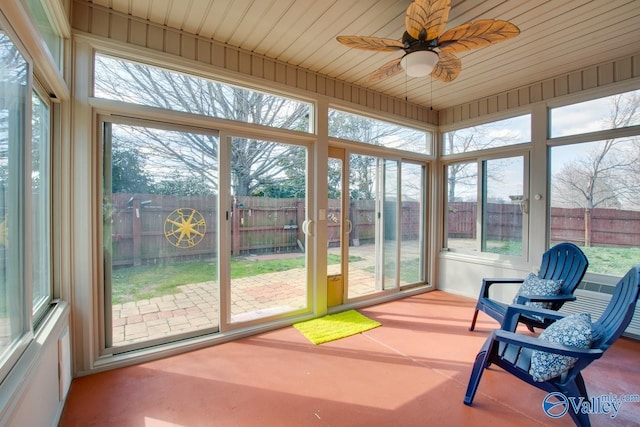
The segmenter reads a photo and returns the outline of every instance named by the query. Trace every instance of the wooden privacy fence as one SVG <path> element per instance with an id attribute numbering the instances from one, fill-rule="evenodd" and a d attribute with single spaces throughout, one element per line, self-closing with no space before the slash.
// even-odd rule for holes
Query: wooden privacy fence
<path id="1" fill-rule="evenodd" d="M 112 198 L 112 205 L 106 209 L 105 218 L 112 218 L 104 225 L 110 230 L 112 251 L 111 258 L 112 266 L 153 264 L 186 259 L 209 259 L 215 256 L 217 249 L 217 196 L 168 196 L 141 194 L 114 194 Z M 288 252 L 301 250 L 305 241 L 301 226 L 306 217 L 304 199 L 282 199 L 255 197 L 237 197 L 230 211 L 229 225 L 231 233 L 232 254 Z M 551 208 L 551 242 L 570 241 L 580 245 L 607 246 L 640 246 L 640 212 L 611 209 L 594 209 L 585 213 L 584 209 Z M 394 240 L 397 227 L 395 215 L 395 202 L 386 202 L 384 212 L 376 213 L 375 202 L 368 200 L 351 201 L 349 210 L 352 229 L 349 235 L 349 244 L 354 246 L 374 242 L 376 215 L 384 215 L 385 238 Z M 486 227 L 489 239 L 506 240 L 517 240 L 521 238 L 522 218 L 518 205 L 504 204 L 488 204 Z M 469 202 L 456 202 L 448 204 L 448 237 L 476 238 L 477 204 Z M 403 240 L 413 240 L 419 237 L 421 218 L 419 202 L 404 201 L 401 208 L 401 231 Z M 340 200 L 329 200 L 327 218 L 329 246 L 338 246 L 340 239 Z M 196 219 L 188 216 L 198 213 L 202 230 L 190 240 L 185 238 L 177 245 L 180 234 L 177 223 Z"/>
<path id="2" fill-rule="evenodd" d="M 197 196 L 181 197 L 141 194 L 113 194 L 112 198 L 110 223 L 105 223 L 105 228 L 110 227 L 112 243 L 111 261 L 113 266 L 151 264 L 160 263 L 170 260 L 211 258 L 217 250 L 217 232 L 215 228 L 217 215 L 217 196 Z M 180 236 L 165 236 L 165 228 L 173 218 L 172 213 L 179 209 L 195 210 L 201 214 L 205 223 L 205 227 L 202 239 L 190 247 L 179 247 L 172 244 Z M 109 218 L 108 212 L 105 212 L 105 219 Z"/>
<path id="3" fill-rule="evenodd" d="M 551 209 L 550 224 L 550 238 L 551 242 L 568 241 L 584 246 L 640 246 L 640 212 L 612 209 L 598 208 L 586 211 L 581 208 L 561 208 L 555 207 Z M 488 215 L 485 221 L 489 239 L 508 240 L 517 240 L 521 238 L 522 222 L 522 216 L 518 205 L 506 204 L 491 204 L 487 206 Z M 447 226 L 449 237 L 466 238 L 476 238 L 476 232 L 477 204 L 472 202 L 453 202 L 448 204 Z"/>
<path id="4" fill-rule="evenodd" d="M 217 196 L 168 196 L 141 194 L 114 194 L 110 208 L 111 221 L 105 224 L 111 235 L 111 261 L 113 266 L 152 264 L 190 259 L 210 259 L 216 255 L 218 232 L 215 228 L 217 219 Z M 236 197 L 230 210 L 228 223 L 231 230 L 231 252 L 234 256 L 249 253 L 269 253 L 301 251 L 305 242 L 302 226 L 306 216 L 304 199 L 291 198 L 283 199 L 256 197 Z M 372 242 L 375 237 L 375 220 L 377 214 L 374 201 L 358 200 L 350 203 L 350 217 L 352 228 L 349 238 L 349 244 L 356 245 Z M 420 231 L 420 207 L 418 202 L 402 202 L 402 236 L 404 240 L 417 239 Z M 327 212 L 329 246 L 335 246 L 339 243 L 340 223 L 340 200 L 329 200 Z M 385 204 L 385 237 L 395 238 L 396 223 L 394 214 L 395 202 Z M 181 240 L 181 230 L 189 231 L 190 227 L 197 232 L 190 240 L 186 234 Z"/>

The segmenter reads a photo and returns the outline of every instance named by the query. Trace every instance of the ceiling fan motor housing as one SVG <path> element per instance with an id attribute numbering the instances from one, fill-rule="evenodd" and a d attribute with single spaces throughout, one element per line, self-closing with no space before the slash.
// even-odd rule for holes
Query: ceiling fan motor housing
<path id="1" fill-rule="evenodd" d="M 402 42 L 404 46 L 404 50 L 408 53 L 423 50 L 433 50 L 438 47 L 438 42 L 437 38 L 431 40 L 417 39 L 413 38 L 409 33 L 405 31 L 402 38 Z M 421 30 L 420 37 L 426 36 L 426 32 L 422 31 Z"/>

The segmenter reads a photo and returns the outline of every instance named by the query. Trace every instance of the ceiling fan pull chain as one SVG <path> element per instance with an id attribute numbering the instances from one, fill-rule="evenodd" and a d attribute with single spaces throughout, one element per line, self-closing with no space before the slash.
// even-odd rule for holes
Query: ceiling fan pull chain
<path id="1" fill-rule="evenodd" d="M 433 108 L 433 78 L 434 77 L 430 76 L 430 109 L 432 112 Z"/>

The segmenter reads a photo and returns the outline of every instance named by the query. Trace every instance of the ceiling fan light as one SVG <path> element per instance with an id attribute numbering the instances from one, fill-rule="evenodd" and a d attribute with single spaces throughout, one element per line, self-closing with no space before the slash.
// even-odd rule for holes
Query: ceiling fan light
<path id="1" fill-rule="evenodd" d="M 437 63 L 439 59 L 437 53 L 429 50 L 421 50 L 409 53 L 402 58 L 400 64 L 408 76 L 413 77 L 424 77 L 430 74 Z"/>

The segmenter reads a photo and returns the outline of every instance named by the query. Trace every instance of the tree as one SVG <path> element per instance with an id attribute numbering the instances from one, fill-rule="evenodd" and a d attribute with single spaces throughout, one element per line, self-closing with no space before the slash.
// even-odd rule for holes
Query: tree
<path id="1" fill-rule="evenodd" d="M 506 130 L 498 123 L 492 123 L 460 130 L 448 132 L 443 135 L 444 152 L 449 154 L 473 152 L 511 144 L 513 140 L 518 140 L 515 131 Z M 477 185 L 478 173 L 475 161 L 471 162 L 454 163 L 448 166 L 447 186 L 448 198 L 449 201 L 455 201 L 458 194 L 457 192 L 458 186 L 467 187 L 474 187 Z M 498 180 L 501 178 L 495 168 L 491 178 Z"/>
<path id="2" fill-rule="evenodd" d="M 175 172 L 170 179 L 164 179 L 154 186 L 150 191 L 152 194 L 173 195 L 190 196 L 205 195 L 209 195 L 213 194 L 211 188 L 200 178 L 193 176 L 183 176 Z"/>
<path id="3" fill-rule="evenodd" d="M 0 61 L 3 65 L 0 75 L 0 85 L 3 90 L 3 95 L 0 99 L 0 190 L 7 185 L 9 177 L 9 163 L 18 159 L 9 159 L 10 146 L 20 143 L 22 136 L 21 119 L 24 115 L 25 97 L 29 96 L 26 92 L 29 67 L 19 51 L 8 35 L 0 32 Z"/>
<path id="4" fill-rule="evenodd" d="M 242 122 L 295 130 L 307 130 L 308 126 L 309 105 L 293 100 L 217 82 L 131 62 L 98 56 L 96 60 L 96 95 L 128 102 L 210 117 L 216 117 Z M 213 189 L 218 189 L 217 174 L 218 138 L 215 134 L 181 132 L 181 138 L 170 138 L 155 129 L 138 127 L 135 141 L 128 141 L 129 148 L 146 147 L 146 167 L 155 170 L 179 164 L 182 169 L 206 178 Z M 277 143 L 248 138 L 234 138 L 231 147 L 232 192 L 235 196 L 250 195 L 261 183 L 278 180 L 286 170 L 286 162 L 281 161 L 296 152 L 297 146 Z"/>
<path id="5" fill-rule="evenodd" d="M 350 198 L 352 200 L 374 200 L 374 187 L 376 176 L 376 157 L 357 155 L 352 155 L 349 162 L 350 174 L 349 180 Z"/>
<path id="6" fill-rule="evenodd" d="M 640 140 L 636 137 L 608 139 L 590 144 L 584 153 L 575 160 L 566 164 L 553 176 L 554 205 L 580 207 L 584 209 L 585 232 L 585 246 L 591 246 L 591 213 L 594 208 L 619 208 L 623 206 L 638 206 L 637 194 L 640 187 Z M 613 129 L 625 127 L 639 122 L 640 106 L 640 93 L 636 91 L 611 97 L 611 106 L 608 117 L 603 120 L 602 129 Z"/>
<path id="7" fill-rule="evenodd" d="M 251 195 L 256 196 L 278 198 L 304 198 L 306 194 L 306 180 L 307 176 L 306 171 L 306 149 L 297 146 L 297 150 L 291 152 L 289 156 L 281 158 L 278 166 L 284 169 L 283 175 L 274 179 L 261 179 L 255 187 Z"/>
<path id="8" fill-rule="evenodd" d="M 113 148 L 112 155 L 111 177 L 112 183 L 111 193 L 148 193 L 150 189 L 149 178 L 144 170 L 143 160 L 138 151 L 126 151 Z"/>

